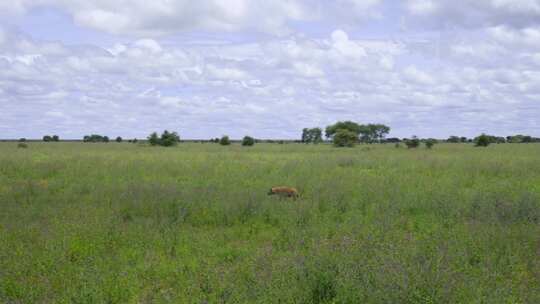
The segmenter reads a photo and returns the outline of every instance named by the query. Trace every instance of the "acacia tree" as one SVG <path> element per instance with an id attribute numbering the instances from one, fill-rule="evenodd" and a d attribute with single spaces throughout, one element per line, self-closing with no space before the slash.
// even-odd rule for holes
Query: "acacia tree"
<path id="1" fill-rule="evenodd" d="M 430 138 L 426 140 L 425 143 L 427 149 L 432 149 L 432 148 L 437 142 L 437 140 L 432 138 Z"/>
<path id="2" fill-rule="evenodd" d="M 254 138 L 249 136 L 245 136 L 242 141 L 242 146 L 253 146 L 255 144 L 255 140 Z"/>
<path id="3" fill-rule="evenodd" d="M 328 138 L 332 138 L 336 134 L 338 130 L 347 130 L 353 133 L 358 137 L 361 131 L 361 126 L 358 124 L 354 122 L 350 121 L 345 121 L 341 122 L 341 121 L 334 124 L 327 127 L 326 126 L 325 132 L 325 136 Z"/>
<path id="4" fill-rule="evenodd" d="M 447 140 L 447 142 L 452 143 L 459 143 L 461 140 L 461 138 L 457 136 L 450 136 Z"/>
<path id="5" fill-rule="evenodd" d="M 230 145 L 230 140 L 228 136 L 226 135 L 222 136 L 222 137 L 219 142 L 220 144 L 221 145 L 225 145 L 223 146 Z"/>
<path id="6" fill-rule="evenodd" d="M 180 138 L 177 132 L 170 132 L 166 130 L 160 135 L 162 136 L 158 136 L 157 132 L 155 132 L 151 133 L 148 137 L 148 141 L 150 145 L 154 146 L 158 145 L 166 147 L 174 146 L 178 144 L 180 142 Z"/>
<path id="7" fill-rule="evenodd" d="M 412 139 L 408 139 L 405 141 L 406 147 L 410 149 L 412 148 L 416 148 L 420 145 L 420 141 L 417 136 L 413 136 Z"/>
<path id="8" fill-rule="evenodd" d="M 343 129 L 338 129 L 335 133 L 333 137 L 333 143 L 335 147 L 353 147 L 357 141 L 358 137 L 357 134 L 349 130 Z"/>
<path id="9" fill-rule="evenodd" d="M 383 124 L 369 124 L 365 125 L 360 125 L 360 141 L 366 143 L 368 143 L 381 142 L 390 131 L 390 127 L 387 126 Z"/>
<path id="10" fill-rule="evenodd" d="M 302 135 L 301 142 L 306 143 L 313 143 L 317 144 L 321 142 L 322 142 L 322 129 L 317 127 L 315 128 L 304 128 L 302 131 Z"/>
<path id="11" fill-rule="evenodd" d="M 159 145 L 160 141 L 157 132 L 152 132 L 148 137 L 148 141 L 150 145 L 154 146 Z"/>
<path id="12" fill-rule="evenodd" d="M 485 134 L 481 134 L 481 135 L 475 138 L 475 146 L 478 147 L 488 147 L 491 142 L 489 136 Z"/>

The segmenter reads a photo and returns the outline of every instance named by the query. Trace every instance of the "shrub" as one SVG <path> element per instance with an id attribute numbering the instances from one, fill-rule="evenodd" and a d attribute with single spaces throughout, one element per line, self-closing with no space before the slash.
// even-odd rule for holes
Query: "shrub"
<path id="1" fill-rule="evenodd" d="M 428 149 L 432 149 L 432 147 L 438 142 L 434 139 L 432 139 L 430 138 L 425 141 L 426 148 Z"/>
<path id="2" fill-rule="evenodd" d="M 149 135 L 148 140 L 149 144 L 153 146 L 158 145 L 159 145 L 160 141 L 159 137 L 156 132 L 154 132 Z"/>
<path id="3" fill-rule="evenodd" d="M 475 141 L 475 146 L 478 147 L 486 147 L 490 144 L 490 140 L 488 136 L 486 134 L 482 134 L 476 138 Z"/>
<path id="4" fill-rule="evenodd" d="M 19 148 L 28 148 L 28 145 L 27 144 L 23 142 L 19 142 L 17 146 Z"/>
<path id="5" fill-rule="evenodd" d="M 170 132 L 166 130 L 161 134 L 160 138 L 156 132 L 154 132 L 148 136 L 148 141 L 150 145 L 154 146 L 158 145 L 166 147 L 174 146 L 178 144 L 180 142 L 180 138 L 177 132 Z"/>
<path id="6" fill-rule="evenodd" d="M 105 136 L 94 134 L 90 135 L 85 135 L 83 139 L 83 142 L 94 142 L 92 143 L 99 142 L 108 142 L 109 140 L 110 139 L 106 136 Z"/>
<path id="7" fill-rule="evenodd" d="M 255 143 L 255 139 L 249 136 L 245 136 L 242 141 L 242 146 L 253 146 Z"/>
<path id="8" fill-rule="evenodd" d="M 420 140 L 416 137 L 418 136 L 413 136 L 412 139 L 408 139 L 405 141 L 406 147 L 410 149 L 413 148 L 417 148 L 420 144 Z"/>
<path id="9" fill-rule="evenodd" d="M 221 146 L 222 145 L 230 145 L 230 140 L 228 136 L 226 135 L 222 136 L 222 137 L 219 142 Z"/>
<path id="10" fill-rule="evenodd" d="M 338 129 L 335 133 L 333 137 L 333 143 L 335 147 L 353 147 L 357 141 L 357 137 L 358 138 L 357 134 L 349 130 L 343 129 Z"/>
<path id="11" fill-rule="evenodd" d="M 161 136 L 161 145 L 167 147 L 168 147 L 176 145 L 180 142 L 180 138 L 176 132 L 168 132 L 166 129 Z"/>
<path id="12" fill-rule="evenodd" d="M 45 142 L 49 142 L 52 141 L 52 137 L 48 135 L 44 135 L 42 140 Z"/>

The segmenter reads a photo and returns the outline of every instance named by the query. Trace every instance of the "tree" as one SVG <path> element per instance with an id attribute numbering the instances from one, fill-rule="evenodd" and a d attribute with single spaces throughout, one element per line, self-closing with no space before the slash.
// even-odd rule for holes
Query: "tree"
<path id="1" fill-rule="evenodd" d="M 160 140 L 158 136 L 157 132 L 152 132 L 148 137 L 148 141 L 150 145 L 155 146 L 160 144 Z"/>
<path id="2" fill-rule="evenodd" d="M 323 141 L 322 138 L 322 129 L 318 128 L 313 128 L 307 129 L 309 128 L 304 128 L 302 131 L 302 135 L 301 142 L 304 143 L 313 143 L 317 144 Z"/>
<path id="3" fill-rule="evenodd" d="M 304 128 L 302 131 L 301 141 L 304 143 L 309 143 L 309 130 L 308 128 Z"/>
<path id="4" fill-rule="evenodd" d="M 223 146 L 230 145 L 230 140 L 228 136 L 226 135 L 225 135 L 221 137 L 220 142 L 219 140 L 220 145 L 225 145 Z"/>
<path id="5" fill-rule="evenodd" d="M 460 142 L 462 143 L 466 143 L 467 141 L 467 137 L 460 137 Z"/>
<path id="6" fill-rule="evenodd" d="M 490 140 L 489 136 L 483 133 L 481 135 L 475 138 L 475 146 L 478 147 L 486 147 L 491 143 Z"/>
<path id="7" fill-rule="evenodd" d="M 57 135 L 53 135 L 52 137 L 52 141 L 57 142 L 59 142 L 59 136 Z"/>
<path id="8" fill-rule="evenodd" d="M 328 138 L 332 138 L 338 131 L 339 130 L 347 130 L 353 133 L 358 137 L 360 133 L 361 129 L 360 125 L 354 122 L 350 121 L 345 121 L 341 122 L 338 122 L 325 128 L 325 136 Z"/>
<path id="9" fill-rule="evenodd" d="M 249 136 L 245 136 L 242 141 L 242 146 L 253 146 L 255 143 L 255 139 Z"/>
<path id="10" fill-rule="evenodd" d="M 180 142 L 180 138 L 177 132 L 168 132 L 166 129 L 162 134 L 160 140 L 160 145 L 167 147 L 173 146 L 176 145 Z"/>
<path id="11" fill-rule="evenodd" d="M 157 132 L 155 132 L 151 133 L 148 137 L 148 141 L 150 145 L 154 146 L 158 145 L 166 147 L 174 146 L 178 144 L 180 142 L 180 138 L 177 132 L 170 132 L 166 130 L 160 135 L 162 136 L 158 136 Z"/>
<path id="12" fill-rule="evenodd" d="M 447 140 L 447 142 L 452 143 L 459 143 L 461 141 L 460 137 L 456 136 L 450 136 Z"/>
<path id="13" fill-rule="evenodd" d="M 389 132 L 391 128 L 387 126 L 382 124 L 368 124 L 366 125 L 360 125 L 360 141 L 364 143 L 368 143 L 381 142 Z"/>
<path id="14" fill-rule="evenodd" d="M 425 141 L 426 148 L 428 149 L 432 149 L 432 148 L 437 142 L 437 140 L 430 138 Z"/>
<path id="15" fill-rule="evenodd" d="M 408 139 L 405 141 L 406 147 L 410 149 L 412 148 L 416 148 L 420 145 L 420 141 L 417 136 L 413 136 L 412 139 Z"/>
<path id="16" fill-rule="evenodd" d="M 51 136 L 47 135 L 45 135 L 42 140 L 45 142 L 49 142 L 53 140 Z"/>
<path id="17" fill-rule="evenodd" d="M 376 141 L 379 142 L 384 139 L 386 135 L 390 132 L 390 127 L 387 126 L 383 124 L 369 124 L 368 123 L 367 128 L 369 130 L 371 139 L 370 142 L 371 143 Z"/>
<path id="18" fill-rule="evenodd" d="M 93 142 L 91 143 L 100 142 L 108 142 L 109 140 L 110 139 L 106 136 L 102 136 L 97 134 L 93 134 L 91 135 L 85 135 L 83 139 L 84 142 Z"/>
<path id="19" fill-rule="evenodd" d="M 115 140 L 117 143 L 121 143 L 123 141 L 122 137 L 118 136 Z"/>
<path id="20" fill-rule="evenodd" d="M 398 138 L 392 137 L 394 138 L 388 138 L 384 141 L 387 143 L 399 143 L 402 141 Z"/>
<path id="21" fill-rule="evenodd" d="M 20 137 L 19 142 L 26 142 L 26 138 L 21 138 Z"/>
<path id="22" fill-rule="evenodd" d="M 333 134 L 333 143 L 335 147 L 353 147 L 357 141 L 359 136 L 355 133 L 347 129 L 339 129 L 334 133 Z"/>

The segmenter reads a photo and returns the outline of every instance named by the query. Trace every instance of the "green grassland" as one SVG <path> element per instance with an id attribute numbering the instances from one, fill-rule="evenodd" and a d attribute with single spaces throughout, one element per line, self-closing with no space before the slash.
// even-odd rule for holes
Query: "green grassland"
<path id="1" fill-rule="evenodd" d="M 464 144 L 438 144 L 433 150 L 396 148 L 392 145 L 360 145 L 351 149 L 337 149 L 328 145 L 260 144 L 247 148 L 236 144 L 226 147 L 213 144 L 184 143 L 172 148 L 160 148 L 134 144 L 30 143 L 28 149 L 17 149 L 17 143 L 0 143 L 0 303 L 540 303 L 540 144 L 503 144 L 480 148 Z M 269 187 L 288 184 L 298 188 L 302 196 L 296 201 L 266 195 Z"/>

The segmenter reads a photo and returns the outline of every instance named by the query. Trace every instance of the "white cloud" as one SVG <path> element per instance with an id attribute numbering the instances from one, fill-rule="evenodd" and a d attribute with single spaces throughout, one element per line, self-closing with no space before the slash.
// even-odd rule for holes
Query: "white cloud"
<path id="1" fill-rule="evenodd" d="M 491 133 L 508 134 L 518 127 L 533 133 L 539 129 L 534 122 L 540 113 L 537 103 L 540 96 L 540 31 L 533 1 L 463 1 L 412 1 L 399 6 L 392 2 L 351 0 L 279 1 L 238 0 L 230 1 L 133 1 L 128 5 L 113 1 L 98 0 L 94 1 L 14 0 L 14 10 L 22 12 L 37 4 L 53 4 L 72 16 L 77 23 L 100 31 L 98 45 L 69 42 L 74 33 L 87 32 L 75 27 L 54 42 L 39 39 L 41 31 L 25 34 L 13 29 L 0 28 L 0 99 L 3 115 L 0 133 L 30 137 L 38 131 L 76 137 L 91 132 L 140 138 L 155 130 L 178 130 L 184 138 L 208 138 L 222 135 L 296 138 L 300 129 L 307 126 L 324 126 L 339 119 L 386 123 L 393 127 L 396 136 L 448 136 L 449 132 L 471 136 L 478 132 L 478 115 L 483 115 L 482 127 Z M 412 27 L 404 33 L 394 31 L 388 22 L 405 9 L 404 19 L 417 19 L 422 28 Z M 434 27 L 447 25 L 453 30 L 430 32 Z M 16 120 L 11 117 L 28 117 L 32 119 Z M 52 26 L 48 31 L 64 31 Z M 365 20 L 376 20 L 366 25 Z"/>
<path id="2" fill-rule="evenodd" d="M 411 15 L 407 18 L 409 23 L 415 24 L 416 23 L 443 28 L 452 28 L 456 26 L 473 27 L 478 27 L 504 25 L 515 27 L 525 27 L 538 24 L 540 16 L 540 2 L 537 0 L 463 0 L 458 2 L 451 0 L 407 0 L 405 5 L 406 9 Z"/>
<path id="3" fill-rule="evenodd" d="M 316 66 L 305 63 L 299 62 L 297 62 L 293 64 L 293 66 L 296 72 L 301 76 L 310 78 L 315 77 L 323 77 L 324 75 L 324 71 L 317 67 Z"/>
<path id="4" fill-rule="evenodd" d="M 435 82 L 433 78 L 427 73 L 413 66 L 409 66 L 404 70 L 403 74 L 405 78 L 407 80 L 417 84 L 424 85 L 431 85 L 435 84 Z"/>
<path id="5" fill-rule="evenodd" d="M 242 80 L 247 79 L 249 78 L 249 74 L 244 71 L 241 70 L 236 68 L 220 68 L 213 65 L 208 65 L 207 64 L 206 69 L 210 78 L 214 79 L 229 80 Z"/>

